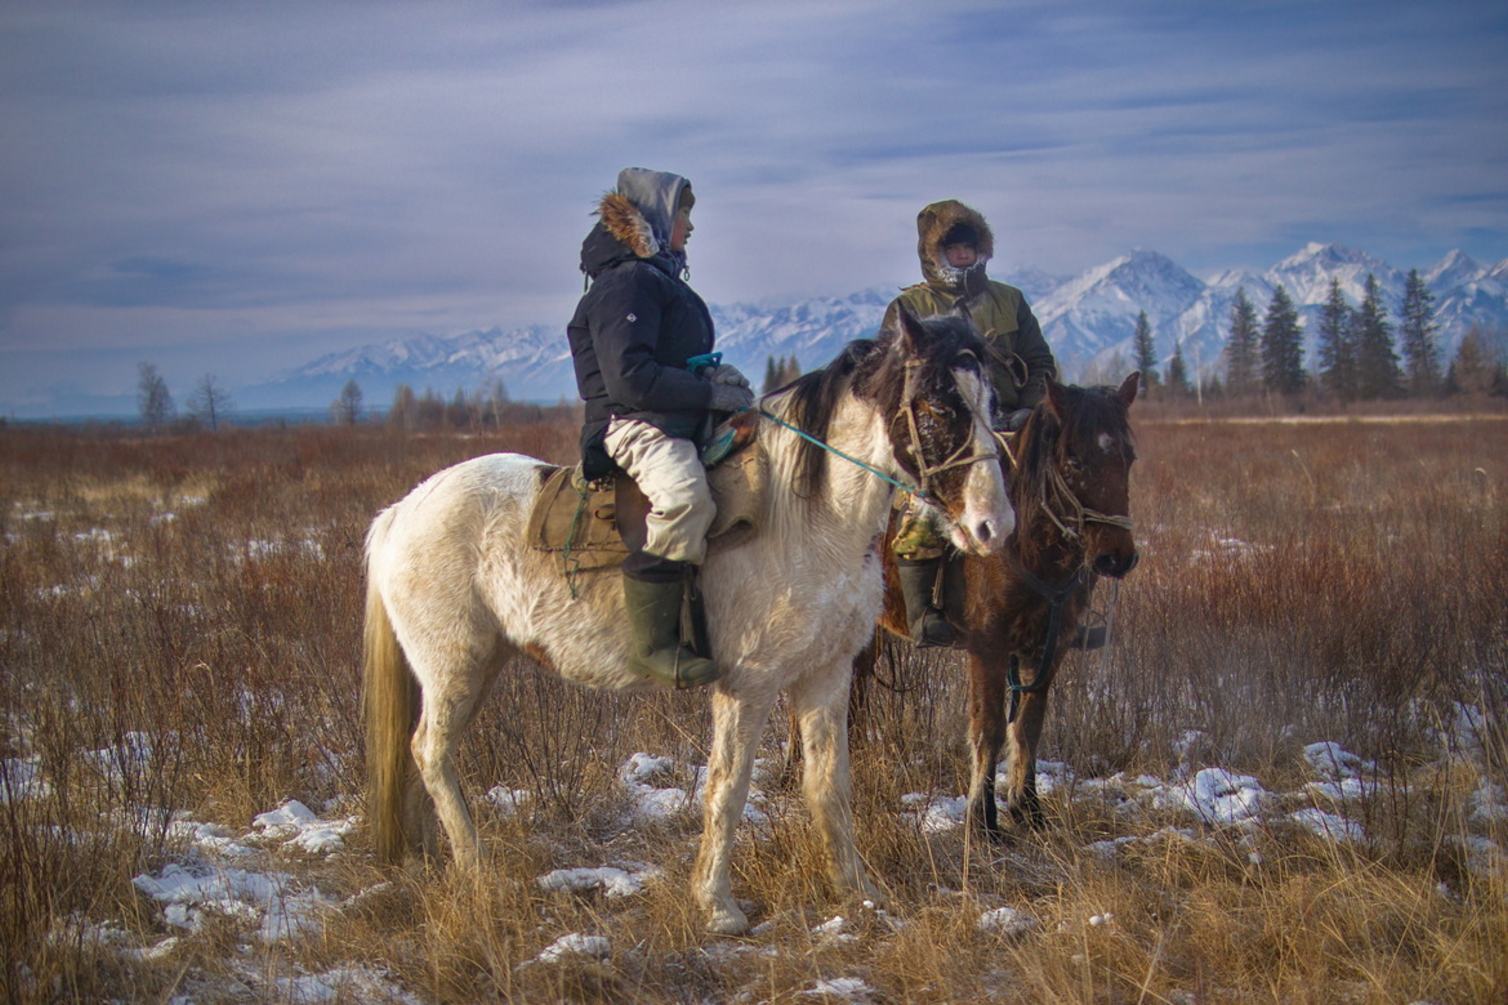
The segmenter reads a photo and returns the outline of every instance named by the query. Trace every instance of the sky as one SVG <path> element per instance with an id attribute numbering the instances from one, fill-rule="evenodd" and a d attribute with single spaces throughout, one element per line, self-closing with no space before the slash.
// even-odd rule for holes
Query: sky
<path id="1" fill-rule="evenodd" d="M 996 233 L 995 275 L 1026 268 L 1070 276 L 1139 247 L 1157 251 L 1197 273 L 1240 267 L 1261 271 L 1313 240 L 1364 248 L 1400 268 L 1426 268 L 1455 247 L 1487 263 L 1508 258 L 1508 5 L 1496 2 L 1294 2 L 781 0 L 755 2 L 388 2 L 368 0 L 85 3 L 5 0 L 0 18 L 0 416 L 22 414 L 61 391 L 135 394 L 138 361 L 158 365 L 181 400 L 198 374 L 244 385 L 329 352 L 408 335 L 566 322 L 583 287 L 577 259 L 596 202 L 628 164 L 686 175 L 698 194 L 690 251 L 692 284 L 711 303 L 782 301 L 917 281 L 915 214 L 926 202 L 956 197 L 984 212 Z"/>

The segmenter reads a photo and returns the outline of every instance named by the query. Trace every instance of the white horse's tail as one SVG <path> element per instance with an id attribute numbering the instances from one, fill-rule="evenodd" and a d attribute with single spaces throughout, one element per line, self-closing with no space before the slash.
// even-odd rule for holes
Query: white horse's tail
<path id="1" fill-rule="evenodd" d="M 410 742 L 416 720 L 419 697 L 418 687 L 396 636 L 384 602 L 373 575 L 374 553 L 380 548 L 393 515 L 388 510 L 375 521 L 367 540 L 367 591 L 364 630 L 363 709 L 366 729 L 367 813 L 375 854 L 381 863 L 398 863 L 407 849 L 404 815 L 406 788 L 415 771 Z"/>

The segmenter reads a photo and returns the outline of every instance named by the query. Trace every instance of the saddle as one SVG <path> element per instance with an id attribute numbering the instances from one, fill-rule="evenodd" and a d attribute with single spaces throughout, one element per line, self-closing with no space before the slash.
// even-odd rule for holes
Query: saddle
<path id="1" fill-rule="evenodd" d="M 642 516 L 650 504 L 633 480 L 621 472 L 592 482 L 583 479 L 579 465 L 555 468 L 547 478 L 532 507 L 526 530 L 526 542 L 532 549 L 557 554 L 562 575 L 619 567 L 630 553 L 630 544 L 624 540 L 618 514 L 641 513 L 640 520 L 622 520 L 622 524 L 643 526 Z M 744 411 L 718 427 L 703 454 L 711 494 L 716 505 L 716 515 L 708 533 L 708 552 L 726 550 L 750 540 L 759 533 L 768 479 L 768 461 L 762 446 L 757 441 L 758 416 Z"/>

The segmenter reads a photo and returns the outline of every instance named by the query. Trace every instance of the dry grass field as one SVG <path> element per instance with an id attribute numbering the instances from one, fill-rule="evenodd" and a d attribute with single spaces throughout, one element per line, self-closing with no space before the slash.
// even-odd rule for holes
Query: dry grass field
<path id="1" fill-rule="evenodd" d="M 394 875 L 373 866 L 360 827 L 361 733 L 358 709 L 363 534 L 371 516 L 433 470 L 484 451 L 517 450 L 561 461 L 574 456 L 576 431 L 567 418 L 470 438 L 314 426 L 142 439 L 117 432 L 43 428 L 0 429 L 0 998 L 7 1001 L 318 1002 L 1299 1002 L 1478 1003 L 1508 1000 L 1508 417 L 1235 423 L 1193 419 L 1138 406 L 1133 505 L 1144 560 L 1119 590 L 1112 647 L 1070 656 L 1055 686 L 1043 754 L 1050 827 L 994 847 L 970 838 L 957 820 L 964 783 L 962 673 L 956 657 L 889 648 L 854 759 L 859 845 L 890 898 L 884 907 L 834 900 L 808 838 L 804 808 L 780 768 L 784 720 L 768 730 L 754 811 L 741 830 L 734 885 L 758 926 L 748 939 L 710 938 L 685 893 L 699 827 L 694 785 L 709 737 L 704 694 L 623 697 L 575 690 L 522 663 L 506 674 L 462 752 L 467 791 L 493 854 L 494 872 L 475 880 L 416 863 Z"/>

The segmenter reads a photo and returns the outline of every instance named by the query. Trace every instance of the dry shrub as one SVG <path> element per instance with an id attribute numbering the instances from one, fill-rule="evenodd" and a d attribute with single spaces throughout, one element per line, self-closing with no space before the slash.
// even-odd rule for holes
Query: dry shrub
<path id="1" fill-rule="evenodd" d="M 1508 994 L 1508 880 L 1473 861 L 1465 836 L 1508 844 L 1508 824 L 1472 816 L 1482 777 L 1504 778 L 1508 746 L 1500 732 L 1442 762 L 1459 702 L 1478 708 L 1489 728 L 1508 714 L 1508 520 L 1503 501 L 1508 422 L 1265 424 L 1180 421 L 1166 409 L 1141 416 L 1132 503 L 1144 562 L 1120 589 L 1111 649 L 1069 657 L 1054 689 L 1042 757 L 1066 762 L 1080 778 L 1172 770 L 1218 764 L 1258 775 L 1283 804 L 1270 822 L 1247 831 L 1203 827 L 1174 811 L 1138 811 L 1071 787 L 1046 797 L 1051 827 L 995 847 L 952 829 L 929 834 L 901 806 L 908 792 L 953 798 L 964 788 L 962 675 L 957 657 L 888 646 L 854 746 L 854 804 L 860 847 L 890 898 L 883 911 L 834 897 L 795 786 L 776 785 L 786 730 L 771 729 L 763 747 L 767 824 L 741 827 L 733 882 L 759 928 L 746 940 L 707 939 L 687 893 L 700 819 L 695 807 L 667 821 L 636 821 L 616 772 L 635 751 L 674 758 L 683 788 L 709 743 L 705 695 L 614 696 L 581 691 L 522 663 L 508 667 L 462 749 L 461 773 L 493 861 L 476 877 L 421 862 L 387 875 L 367 864 L 359 838 L 343 858 L 278 861 L 341 902 L 316 940 L 251 948 L 229 919 L 187 938 L 165 961 L 129 961 L 98 935 L 108 925 L 142 946 L 173 934 L 129 881 L 184 854 L 167 833 L 174 810 L 245 831 L 254 815 L 295 797 L 324 814 L 352 813 L 362 771 L 357 701 L 363 537 L 372 515 L 436 469 L 488 450 L 515 450 L 565 461 L 576 452 L 574 420 L 556 415 L 476 437 L 307 426 L 140 439 L 116 430 L 9 428 L 0 433 L 0 831 L 0 998 L 16 1000 L 276 997 L 271 978 L 363 962 L 428 1001 L 811 1001 L 820 980 L 862 980 L 872 1001 L 1488 1001 Z M 1330 739 L 1378 764 L 1380 786 L 1351 809 L 1367 839 L 1332 845 L 1281 819 L 1306 804 L 1303 744 Z M 543 892 L 534 879 L 555 868 L 621 862 L 654 866 L 662 877 L 633 898 Z M 540 950 L 572 931 L 610 939 L 605 958 L 537 963 Z M 1035 922 L 1014 935 L 981 930 L 982 911 L 1015 907 Z M 515 818 L 500 816 L 480 798 L 495 785 L 531 793 Z M 1085 846 L 1127 838 L 1108 858 Z"/>

